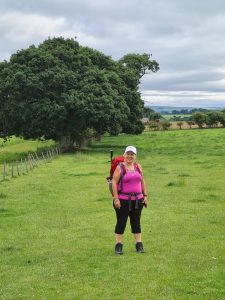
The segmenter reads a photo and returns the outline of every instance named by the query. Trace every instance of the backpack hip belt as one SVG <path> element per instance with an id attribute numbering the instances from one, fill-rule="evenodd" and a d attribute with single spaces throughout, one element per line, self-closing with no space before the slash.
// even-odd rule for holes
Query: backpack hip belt
<path id="1" fill-rule="evenodd" d="M 129 211 L 133 210 L 132 209 L 131 202 L 131 197 L 134 196 L 135 196 L 135 209 L 138 209 L 139 199 L 138 200 L 138 195 L 142 194 L 144 193 L 129 193 L 119 192 L 119 194 L 128 195 L 129 207 Z"/>

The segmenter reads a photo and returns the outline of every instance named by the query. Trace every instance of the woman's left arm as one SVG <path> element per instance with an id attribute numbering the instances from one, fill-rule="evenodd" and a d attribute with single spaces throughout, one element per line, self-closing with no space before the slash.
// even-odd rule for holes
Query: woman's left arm
<path id="1" fill-rule="evenodd" d="M 142 186 L 142 190 L 144 198 L 143 202 L 141 203 L 144 203 L 147 208 L 148 200 L 147 190 L 144 178 L 143 171 L 140 165 L 139 166 L 142 176 L 141 184 Z"/>

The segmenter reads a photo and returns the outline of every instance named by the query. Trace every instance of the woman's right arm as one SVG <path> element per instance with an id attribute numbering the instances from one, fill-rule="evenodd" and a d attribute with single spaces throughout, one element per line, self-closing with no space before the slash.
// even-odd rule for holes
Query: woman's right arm
<path id="1" fill-rule="evenodd" d="M 120 177 L 120 166 L 117 166 L 114 172 L 112 180 L 112 188 L 113 194 L 114 204 L 116 208 L 120 208 L 120 202 L 118 196 L 118 190 L 117 188 Z"/>

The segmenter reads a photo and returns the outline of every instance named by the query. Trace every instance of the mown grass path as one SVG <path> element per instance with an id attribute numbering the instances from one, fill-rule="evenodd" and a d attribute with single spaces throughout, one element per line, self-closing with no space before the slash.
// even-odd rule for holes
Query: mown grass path
<path id="1" fill-rule="evenodd" d="M 117 137 L 105 137 L 102 142 L 81 153 L 63 155 L 49 163 L 40 166 L 29 174 L 0 183 L 0 253 L 1 257 L 0 272 L 0 299 L 7 299 L 225 299 L 224 279 L 225 275 L 225 243 L 224 239 L 225 207 L 224 175 L 225 161 L 225 131 L 216 129 L 164 132 L 149 132 L 137 137 L 124 135 Z M 119 257 L 114 256 L 114 232 L 115 218 L 105 178 L 108 174 L 109 165 L 107 161 L 109 157 L 108 151 L 111 147 L 120 155 L 127 144 L 135 144 L 138 149 L 138 159 L 143 167 L 147 184 L 149 188 L 150 202 L 149 208 L 143 210 L 142 222 L 143 236 L 146 253 L 142 255 L 135 253 L 133 239 L 128 225 L 124 238 L 124 255 Z"/>

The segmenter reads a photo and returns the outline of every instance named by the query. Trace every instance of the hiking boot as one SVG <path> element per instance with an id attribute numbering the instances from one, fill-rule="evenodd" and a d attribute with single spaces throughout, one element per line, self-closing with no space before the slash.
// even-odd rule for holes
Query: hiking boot
<path id="1" fill-rule="evenodd" d="M 117 243 L 115 246 L 115 254 L 121 255 L 124 253 L 122 252 L 123 244 L 121 243 Z"/>
<path id="2" fill-rule="evenodd" d="M 145 252 L 143 246 L 142 242 L 137 242 L 136 245 L 136 251 L 139 253 L 144 253 Z"/>

